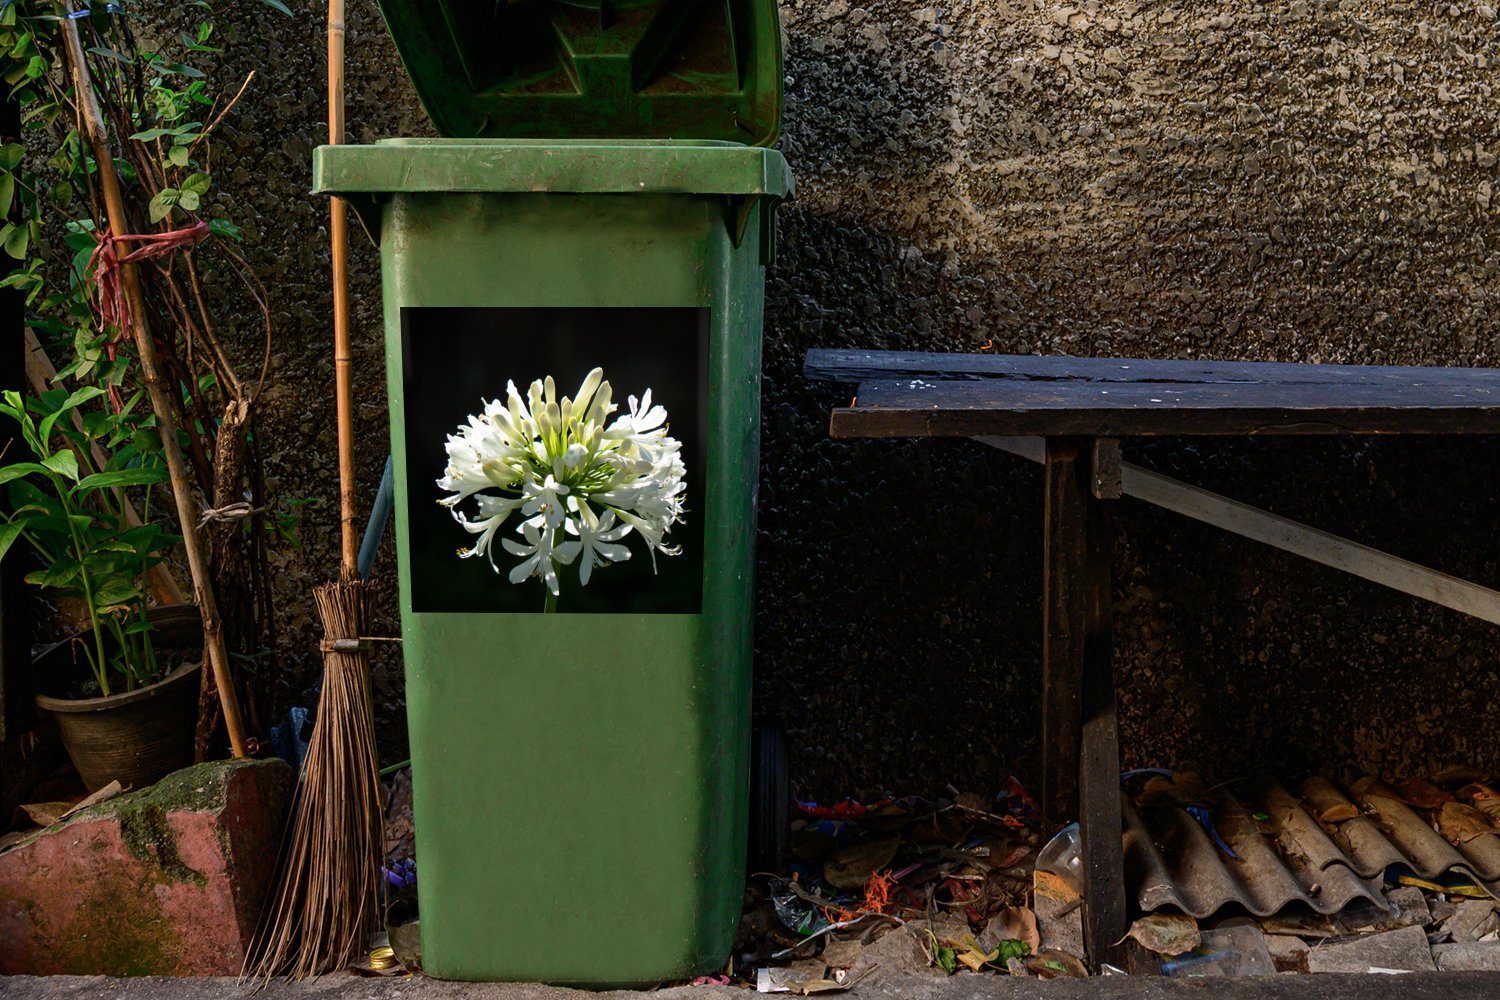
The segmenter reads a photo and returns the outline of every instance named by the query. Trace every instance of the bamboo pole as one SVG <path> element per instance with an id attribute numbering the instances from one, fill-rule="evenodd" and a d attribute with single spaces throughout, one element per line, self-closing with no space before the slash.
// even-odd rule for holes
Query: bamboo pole
<path id="1" fill-rule="evenodd" d="M 155 344 L 146 319 L 147 311 L 137 271 L 133 263 L 121 265 L 122 283 L 130 313 L 130 327 L 139 357 L 141 372 L 156 416 L 194 592 L 203 623 L 205 652 L 218 688 L 233 755 L 242 759 L 247 753 L 238 700 L 233 687 L 209 570 L 204 556 L 191 494 L 189 471 L 181 450 L 173 403 L 159 370 Z M 131 232 L 103 117 L 89 76 L 76 21 L 66 16 L 61 24 L 78 103 L 87 136 L 93 152 L 111 233 L 118 234 Z M 64 0 L 64 13 L 73 13 L 72 0 Z"/>
<path id="2" fill-rule="evenodd" d="M 341 579 L 357 579 L 358 550 L 353 442 L 352 357 L 349 326 L 347 206 L 341 198 L 331 197 L 330 203 L 331 266 L 333 289 L 334 356 L 336 399 L 341 541 Z M 329 0 L 327 29 L 329 145 L 345 143 L 344 105 L 345 25 L 345 6 L 343 0 Z"/>
<path id="3" fill-rule="evenodd" d="M 56 377 L 56 370 L 32 330 L 28 327 L 24 332 L 26 374 L 33 391 L 39 394 L 45 392 Z M 165 563 L 159 563 L 146 572 L 152 591 L 162 604 L 187 604 L 187 598 Z M 132 527 L 140 527 L 143 523 L 141 516 L 123 490 L 116 489 L 115 493 L 121 505 L 127 524 Z M 91 443 L 89 455 L 85 457 L 80 451 L 80 458 L 91 460 L 95 469 L 103 471 L 107 463 L 103 450 L 97 443 Z M 82 419 L 76 411 L 71 414 L 71 420 L 76 430 L 83 431 Z"/>

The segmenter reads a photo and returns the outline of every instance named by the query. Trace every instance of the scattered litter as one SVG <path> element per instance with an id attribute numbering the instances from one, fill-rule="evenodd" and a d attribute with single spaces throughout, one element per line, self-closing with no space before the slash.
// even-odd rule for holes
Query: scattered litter
<path id="1" fill-rule="evenodd" d="M 1327 972 L 1397 974 L 1438 969 L 1500 971 L 1500 833 L 1500 798 L 1486 776 L 1460 770 L 1391 785 L 1369 777 L 1344 789 L 1318 777 L 1302 783 L 1294 793 L 1271 781 L 1207 785 L 1191 774 L 1152 769 L 1129 776 L 1125 809 L 1126 873 L 1136 910 L 1124 966 L 1101 965 L 1098 974 L 1197 978 Z M 1081 851 L 1076 823 L 1041 845 L 1037 805 L 1013 777 L 995 797 L 952 789 L 949 799 L 873 796 L 830 803 L 796 802 L 785 871 L 750 876 L 732 962 L 724 972 L 692 980 L 694 986 L 729 986 L 803 996 L 847 991 L 858 982 L 908 976 L 1003 975 L 1040 979 L 1089 976 L 1084 958 Z M 408 898 L 414 914 L 416 874 L 409 770 L 390 780 L 384 875 L 395 905 Z M 390 931 L 397 958 L 408 968 L 420 968 L 420 952 L 408 960 L 401 937 L 417 941 L 415 920 Z"/>
<path id="2" fill-rule="evenodd" d="M 879 980 L 892 975 L 1014 974 L 1046 977 L 1076 974 L 1084 968 L 1077 952 L 1068 959 L 1046 954 L 1038 916 L 1031 905 L 1036 858 L 1038 810 L 1030 793 L 1013 777 L 993 796 L 951 789 L 950 798 L 931 800 L 884 795 L 825 804 L 800 801 L 788 840 L 789 871 L 751 878 L 735 951 L 743 981 L 753 981 L 758 990 L 799 993 L 828 991 L 869 975 Z M 1077 911 L 1077 891 L 1062 883 L 1048 902 L 1056 924 L 1067 924 L 1066 906 Z M 1074 939 L 1081 950 L 1081 921 Z"/>
<path id="3" fill-rule="evenodd" d="M 1203 931 L 1201 944 L 1191 951 L 1160 964 L 1163 975 L 1176 978 L 1274 975 L 1277 970 L 1262 933 L 1256 926 L 1237 924 Z"/>

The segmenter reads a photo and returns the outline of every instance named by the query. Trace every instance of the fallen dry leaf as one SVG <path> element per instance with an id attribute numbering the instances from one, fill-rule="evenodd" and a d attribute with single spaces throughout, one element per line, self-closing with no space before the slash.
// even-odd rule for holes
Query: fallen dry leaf
<path id="1" fill-rule="evenodd" d="M 114 798 L 124 793 L 124 788 L 118 780 L 113 780 L 89 795 L 67 810 L 60 818 L 65 819 L 85 809 Z"/>
<path id="2" fill-rule="evenodd" d="M 1489 819 L 1492 825 L 1500 827 L 1500 792 L 1481 782 L 1474 782 L 1459 789 L 1457 793 L 1458 798 L 1469 801 Z"/>
<path id="3" fill-rule="evenodd" d="M 1201 945 L 1201 934 L 1196 921 L 1191 916 L 1167 913 L 1153 913 L 1139 919 L 1133 923 L 1127 935 L 1153 953 L 1175 956 L 1191 951 Z"/>
<path id="4" fill-rule="evenodd" d="M 1326 810 L 1318 814 L 1317 818 L 1324 823 L 1339 823 L 1354 819 L 1360 815 L 1358 808 L 1352 802 L 1332 803 Z"/>
<path id="5" fill-rule="evenodd" d="M 991 953 L 1003 940 L 1016 940 L 1022 942 L 1031 954 L 1036 954 L 1040 948 L 1040 937 L 1035 914 L 1029 907 L 1008 907 L 993 916 L 979 936 L 979 946 Z"/>
<path id="6" fill-rule="evenodd" d="M 1080 978 L 1088 978 L 1087 968 L 1079 958 L 1067 952 L 1056 950 L 1046 950 L 1025 960 L 1025 969 L 1043 979 L 1050 979 L 1063 977 Z"/>
<path id="7" fill-rule="evenodd" d="M 1437 827 L 1442 836 L 1456 846 L 1460 846 L 1480 837 L 1489 835 L 1495 832 L 1487 816 L 1475 807 L 1454 801 L 1449 801 L 1442 806 L 1437 818 Z"/>
<path id="8" fill-rule="evenodd" d="M 841 889 L 862 889 L 874 873 L 889 865 L 894 858 L 899 845 L 899 838 L 890 837 L 864 841 L 837 851 L 824 864 L 824 876 L 831 885 Z"/>
<path id="9" fill-rule="evenodd" d="M 1445 804 L 1454 801 L 1454 796 L 1425 778 L 1412 778 L 1397 786 L 1396 790 L 1403 802 L 1420 809 L 1433 810 L 1441 809 Z"/>
<path id="10" fill-rule="evenodd" d="M 1335 824 L 1356 818 L 1360 814 L 1358 808 L 1344 797 L 1330 782 L 1320 776 L 1308 780 L 1303 786 L 1302 792 L 1306 805 L 1319 822 L 1325 824 Z"/>
<path id="11" fill-rule="evenodd" d="M 53 801 L 55 802 L 27 803 L 20 805 L 19 809 L 34 825 L 41 827 L 48 827 L 58 822 L 66 811 L 72 807 L 74 803 L 67 801 Z"/>
<path id="12" fill-rule="evenodd" d="M 1443 766 L 1430 775 L 1433 782 L 1442 786 L 1464 785 L 1476 782 L 1484 782 L 1489 780 L 1489 775 L 1465 764 Z"/>

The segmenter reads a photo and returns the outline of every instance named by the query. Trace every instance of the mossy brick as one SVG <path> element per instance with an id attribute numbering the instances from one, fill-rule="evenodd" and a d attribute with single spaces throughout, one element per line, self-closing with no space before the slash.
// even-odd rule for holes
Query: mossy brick
<path id="1" fill-rule="evenodd" d="M 209 762 L 178 771 L 149 788 L 88 808 L 0 854 L 0 974 L 237 975 L 269 888 L 291 791 L 291 770 L 281 761 Z"/>

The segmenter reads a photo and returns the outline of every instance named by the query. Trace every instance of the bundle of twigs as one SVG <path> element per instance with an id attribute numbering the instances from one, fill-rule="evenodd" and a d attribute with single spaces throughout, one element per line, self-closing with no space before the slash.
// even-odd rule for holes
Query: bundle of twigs
<path id="1" fill-rule="evenodd" d="M 345 205 L 333 198 L 331 209 L 331 247 L 341 522 L 341 579 L 314 591 L 324 630 L 324 681 L 315 725 L 296 798 L 290 835 L 283 847 L 280 880 L 246 967 L 260 978 L 283 974 L 298 978 L 339 970 L 354 961 L 378 923 L 381 886 L 379 867 L 383 841 L 383 813 L 374 738 L 366 636 L 370 601 L 365 582 L 358 579 L 353 442 L 353 415 Z M 343 0 L 330 0 L 328 21 L 329 143 L 343 143 Z"/>
<path id="2" fill-rule="evenodd" d="M 324 679 L 316 723 L 304 762 L 304 776 L 298 788 L 289 838 L 284 845 L 281 879 L 252 951 L 249 972 L 261 978 L 281 974 L 299 978 L 342 969 L 357 958 L 379 919 L 379 848 L 384 834 L 377 759 L 374 745 L 369 674 L 362 640 L 369 617 L 368 592 L 361 581 L 329 583 L 314 591 L 326 634 Z"/>

